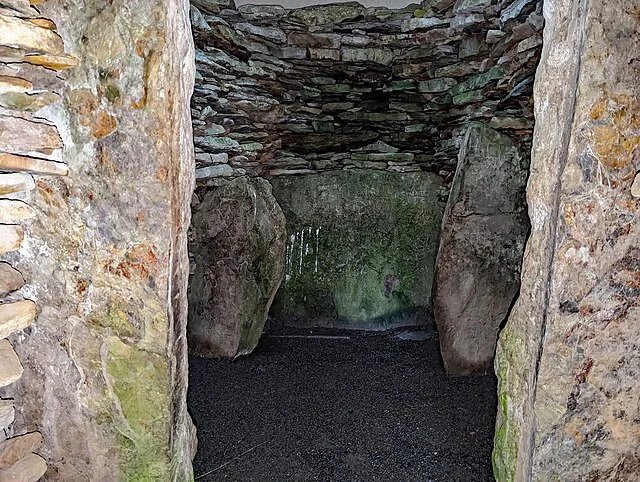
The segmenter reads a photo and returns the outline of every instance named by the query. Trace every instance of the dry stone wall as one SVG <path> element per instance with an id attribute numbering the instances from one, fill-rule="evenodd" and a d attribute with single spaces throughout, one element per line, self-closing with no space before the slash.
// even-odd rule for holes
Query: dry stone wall
<path id="1" fill-rule="evenodd" d="M 455 168 L 460 141 L 470 120 L 481 121 L 515 139 L 525 153 L 529 150 L 533 121 L 531 90 L 540 50 L 543 21 L 540 2 L 535 0 L 434 0 L 403 9 L 367 8 L 351 3 L 287 10 L 278 6 L 242 6 L 236 9 L 232 3 L 200 0 L 192 2 L 191 16 L 196 45 L 197 79 L 192 105 L 198 178 L 205 184 L 208 178 L 245 175 L 266 177 L 356 168 L 387 170 L 393 172 L 432 171 L 450 181 Z"/>
<path id="2" fill-rule="evenodd" d="M 186 411 L 186 284 L 187 280 L 186 229 L 190 218 L 189 201 L 193 187 L 193 143 L 188 104 L 193 85 L 194 59 L 186 2 L 175 0 L 48 1 L 0 0 L 0 296 L 0 339 L 0 368 L 0 423 L 10 438 L 0 443 L 0 480 L 27 481 L 46 480 L 189 480 L 195 432 Z"/>

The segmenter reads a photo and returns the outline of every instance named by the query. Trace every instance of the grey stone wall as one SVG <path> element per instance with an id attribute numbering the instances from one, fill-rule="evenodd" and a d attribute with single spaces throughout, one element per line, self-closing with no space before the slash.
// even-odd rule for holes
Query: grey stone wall
<path id="1" fill-rule="evenodd" d="M 356 168 L 387 170 L 393 172 L 431 171 L 450 181 L 454 172 L 460 141 L 470 120 L 479 120 L 515 139 L 526 154 L 529 148 L 533 124 L 531 89 L 540 51 L 543 22 L 539 0 L 496 1 L 442 0 L 396 10 L 379 7 L 368 8 L 352 3 L 287 10 L 278 6 L 241 6 L 236 10 L 231 2 L 193 1 L 191 15 L 197 50 L 197 79 L 192 105 L 198 177 L 203 184 L 209 178 L 245 175 L 267 177 Z"/>

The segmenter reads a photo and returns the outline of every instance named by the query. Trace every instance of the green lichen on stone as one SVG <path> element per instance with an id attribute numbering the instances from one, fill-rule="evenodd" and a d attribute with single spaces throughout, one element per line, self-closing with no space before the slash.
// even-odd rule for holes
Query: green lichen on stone
<path id="1" fill-rule="evenodd" d="M 170 417 L 168 411 L 170 403 L 169 372 L 167 362 L 163 357 L 126 344 L 113 336 L 109 341 L 106 368 L 113 394 L 116 398 L 121 412 L 122 425 L 116 438 L 118 446 L 121 480 L 141 482 L 163 480 L 170 480 L 171 466 L 168 450 L 169 428 Z"/>
<path id="2" fill-rule="evenodd" d="M 119 102 L 121 98 L 121 94 L 120 91 L 117 86 L 113 84 L 108 84 L 105 90 L 105 96 L 109 102 L 114 103 L 115 103 Z"/>
<path id="3" fill-rule="evenodd" d="M 495 365 L 498 382 L 498 410 L 494 446 L 492 454 L 492 463 L 494 476 L 497 482 L 511 482 L 515 480 L 515 476 L 518 454 L 519 428 L 510 411 L 509 375 L 510 355 L 515 348 L 511 342 L 518 342 L 511 336 L 511 332 L 507 327 L 502 331 L 496 355 Z"/>
<path id="4" fill-rule="evenodd" d="M 108 307 L 107 312 L 94 312 L 89 316 L 88 321 L 93 324 L 101 327 L 111 329 L 113 334 L 125 338 L 132 337 L 138 334 L 139 331 L 130 320 L 123 303 L 117 302 L 112 302 Z"/>
<path id="5" fill-rule="evenodd" d="M 273 318 L 294 321 L 298 324 L 325 322 L 342 326 L 363 327 L 367 326 L 386 327 L 405 320 L 421 318 L 429 308 L 433 274 L 442 210 L 438 200 L 438 182 L 433 175 L 425 173 L 398 174 L 376 171 L 351 170 L 326 173 L 315 176 L 274 180 L 274 193 L 285 214 L 288 235 L 285 279 L 272 307 Z"/>

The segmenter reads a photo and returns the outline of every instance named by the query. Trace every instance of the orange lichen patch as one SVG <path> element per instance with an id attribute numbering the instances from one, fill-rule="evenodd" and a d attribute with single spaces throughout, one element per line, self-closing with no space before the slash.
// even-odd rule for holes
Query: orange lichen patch
<path id="1" fill-rule="evenodd" d="M 155 174 L 155 178 L 161 183 L 165 183 L 168 177 L 168 170 L 166 167 L 162 166 L 157 169 L 157 170 Z"/>
<path id="2" fill-rule="evenodd" d="M 104 111 L 98 111 L 93 117 L 89 126 L 92 134 L 96 139 L 100 139 L 105 137 L 109 135 L 115 131 L 117 127 L 117 122 L 114 116 Z"/>
<path id="3" fill-rule="evenodd" d="M 154 247 L 146 244 L 141 244 L 133 247 L 123 255 L 125 259 L 118 263 L 116 267 L 109 267 L 108 270 L 114 274 L 129 279 L 136 278 L 141 279 L 145 279 L 157 272 L 159 261 L 154 252 Z"/>
<path id="4" fill-rule="evenodd" d="M 49 19 L 43 18 L 36 18 L 32 19 L 27 19 L 28 22 L 37 26 L 50 30 L 56 31 L 57 27 L 55 23 Z"/>
<path id="5" fill-rule="evenodd" d="M 65 205 L 58 192 L 51 187 L 44 179 L 45 178 L 41 178 L 36 181 L 36 189 L 38 193 L 40 198 L 48 205 L 54 208 L 64 208 Z"/>
<path id="6" fill-rule="evenodd" d="M 54 70 L 63 70 L 75 67 L 79 64 L 79 60 L 75 57 L 64 54 L 60 54 L 58 55 L 28 55 L 23 58 L 23 61 L 30 64 L 40 66 Z"/>
<path id="7" fill-rule="evenodd" d="M 564 212 L 565 221 L 566 221 L 568 225 L 572 226 L 575 222 L 575 212 L 572 205 L 568 204 L 570 205 L 565 205 L 563 210 Z"/>
<path id="8" fill-rule="evenodd" d="M 621 169 L 633 165 L 634 157 L 639 154 L 640 138 L 640 100 L 624 95 L 610 95 L 606 94 L 594 104 L 590 112 L 590 119 L 599 123 L 591 126 L 590 140 L 594 152 L 599 160 L 604 166 L 614 169 Z"/>

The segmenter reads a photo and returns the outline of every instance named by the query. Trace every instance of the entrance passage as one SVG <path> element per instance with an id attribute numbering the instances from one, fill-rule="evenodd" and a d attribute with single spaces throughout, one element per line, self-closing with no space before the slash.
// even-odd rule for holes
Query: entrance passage
<path id="1" fill-rule="evenodd" d="M 380 334 L 315 329 L 277 334 L 269 331 L 251 355 L 231 361 L 191 357 L 190 364 L 189 406 L 198 430 L 198 450 L 194 463 L 196 480 L 206 481 L 271 482 L 298 481 L 447 481 L 492 481 L 490 457 L 495 419 L 496 389 L 494 376 L 446 378 L 435 331 L 410 331 Z"/>

